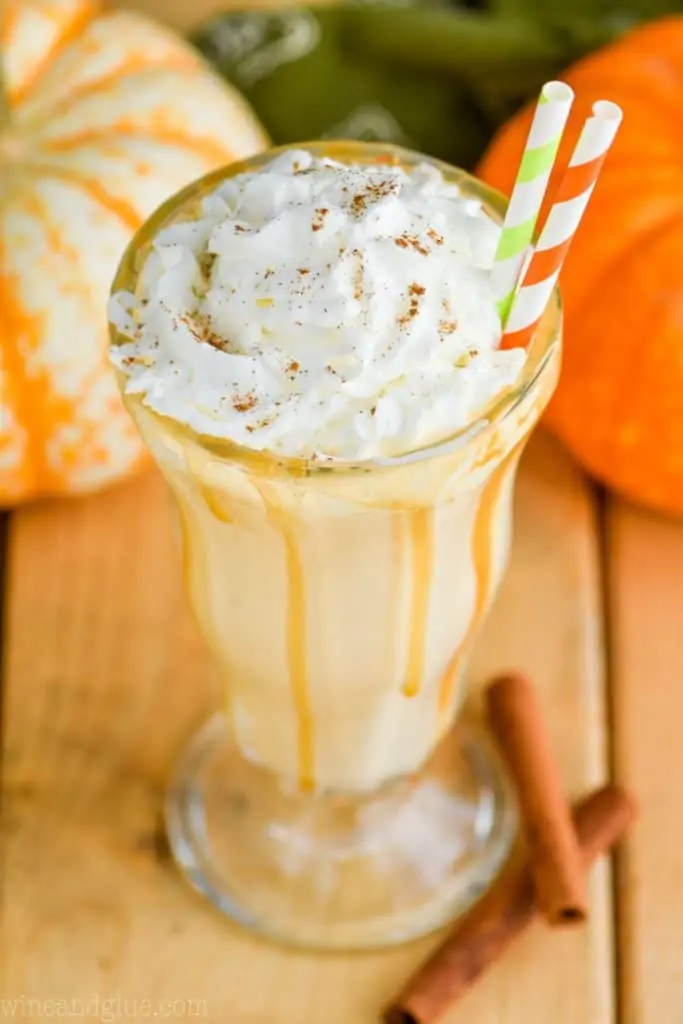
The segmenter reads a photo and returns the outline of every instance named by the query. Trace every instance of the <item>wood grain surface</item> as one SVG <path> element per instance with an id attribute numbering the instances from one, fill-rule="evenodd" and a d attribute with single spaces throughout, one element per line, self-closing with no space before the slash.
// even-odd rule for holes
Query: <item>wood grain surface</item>
<path id="1" fill-rule="evenodd" d="M 607 537 L 608 590 L 614 714 L 614 756 L 616 776 L 635 792 L 641 807 L 641 820 L 619 861 L 618 888 L 621 1020 L 624 1024 L 683 1024 L 683 799 L 680 792 L 683 775 L 683 743 L 681 739 L 683 666 L 683 525 L 613 499 L 608 506 Z"/>
<path id="2" fill-rule="evenodd" d="M 4 913 L 6 936 L 3 998 L 31 999 L 37 1011 L 50 1000 L 98 999 L 131 1008 L 173 1006 L 176 1017 L 254 1024 L 376 1024 L 379 1006 L 436 941 L 434 937 L 384 954 L 310 957 L 261 943 L 223 920 L 188 889 L 170 861 L 159 822 L 164 780 L 183 742 L 207 713 L 213 699 L 206 660 L 183 601 L 165 491 L 154 471 L 109 493 L 84 500 L 40 504 L 15 514 L 10 527 L 7 590 Z M 605 726 L 598 612 L 597 549 L 591 493 L 553 441 L 538 435 L 524 459 L 517 501 L 517 525 L 511 571 L 479 647 L 473 672 L 475 685 L 496 670 L 517 665 L 539 680 L 568 789 L 577 794 L 605 777 Z M 613 1023 L 609 891 L 604 864 L 592 880 L 592 923 L 588 929 L 552 935 L 539 924 L 450 1016 L 447 1024 L 609 1024 Z M 21 1019 L 44 1020 L 36 1011 Z"/>

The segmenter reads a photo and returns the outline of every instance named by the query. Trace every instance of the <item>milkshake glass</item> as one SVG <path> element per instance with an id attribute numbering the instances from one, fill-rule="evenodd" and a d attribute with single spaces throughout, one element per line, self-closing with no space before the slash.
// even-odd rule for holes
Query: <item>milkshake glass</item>
<path id="1" fill-rule="evenodd" d="M 127 387 L 126 367 L 117 363 L 124 401 L 169 485 L 178 511 L 185 584 L 192 609 L 224 683 L 222 709 L 191 742 L 171 782 L 166 818 L 174 856 L 193 885 L 231 917 L 262 933 L 293 944 L 323 948 L 371 948 L 392 944 L 429 931 L 461 912 L 490 884 L 507 856 L 515 830 L 514 802 L 495 753 L 479 730 L 456 720 L 465 696 L 464 677 L 469 654 L 498 587 L 508 557 L 514 479 L 521 451 L 555 386 L 559 364 L 561 319 L 557 295 L 540 325 L 518 378 L 466 427 L 430 446 L 395 457 L 336 463 L 259 451 L 199 432 L 157 411 Z M 198 202 L 227 178 L 263 167 L 278 150 L 211 174 L 168 201 L 137 234 L 120 265 L 113 292 L 135 292 L 153 240 L 166 226 L 191 220 Z M 425 158 L 401 149 L 362 143 L 315 143 L 304 149 L 346 164 L 415 166 Z M 505 206 L 501 197 L 460 170 L 429 161 L 499 221 Z M 127 340 L 112 328 L 113 351 Z"/>

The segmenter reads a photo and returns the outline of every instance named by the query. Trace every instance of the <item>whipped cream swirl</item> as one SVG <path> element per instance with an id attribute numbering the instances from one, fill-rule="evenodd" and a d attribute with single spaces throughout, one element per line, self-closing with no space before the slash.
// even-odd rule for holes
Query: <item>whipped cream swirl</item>
<path id="1" fill-rule="evenodd" d="M 489 403 L 518 378 L 525 358 L 524 350 L 499 350 L 501 329 L 490 274 L 499 228 L 477 202 L 465 196 L 427 162 L 407 171 L 395 166 L 346 165 L 291 149 L 257 170 L 228 179 L 198 203 L 192 219 L 172 224 L 157 235 L 139 278 L 136 294 L 118 293 L 110 301 L 109 316 L 124 341 L 112 348 L 112 361 L 126 376 L 126 392 L 142 394 L 146 406 L 203 434 L 287 456 L 354 461 L 402 455 L 437 442 L 475 421 Z"/>

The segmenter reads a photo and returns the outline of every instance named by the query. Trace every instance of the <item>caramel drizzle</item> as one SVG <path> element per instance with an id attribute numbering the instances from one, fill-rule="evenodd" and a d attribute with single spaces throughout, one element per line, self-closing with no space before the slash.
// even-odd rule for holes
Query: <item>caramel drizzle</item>
<path id="1" fill-rule="evenodd" d="M 430 588 L 434 556 L 433 510 L 429 508 L 417 508 L 410 513 L 410 542 L 412 558 L 412 590 L 409 641 L 406 676 L 403 688 L 403 692 L 406 697 L 414 697 L 419 693 L 423 676 L 428 624 Z"/>
<path id="2" fill-rule="evenodd" d="M 190 444 L 182 444 L 183 452 L 186 467 L 203 500 L 215 518 L 224 523 L 232 523 L 232 517 L 230 509 L 230 498 L 217 486 L 202 482 L 205 466 L 204 456 Z"/>
<path id="3" fill-rule="evenodd" d="M 182 573 L 187 593 L 190 595 L 193 605 L 195 593 L 193 565 L 190 548 L 192 532 L 187 515 L 182 503 L 184 499 L 178 496 L 176 502 L 178 511 L 181 539 L 181 555 Z"/>
<path id="4" fill-rule="evenodd" d="M 232 517 L 227 507 L 223 497 L 218 490 L 208 486 L 204 485 L 200 487 L 203 499 L 215 518 L 222 522 L 227 523 L 232 522 Z"/>
<path id="5" fill-rule="evenodd" d="M 472 538 L 472 556 L 474 565 L 476 592 L 474 608 L 462 641 L 453 655 L 442 678 L 439 695 L 439 715 L 444 716 L 452 706 L 455 688 L 465 655 L 492 596 L 495 533 L 493 529 L 493 521 L 500 493 L 508 468 L 515 463 L 521 452 L 522 445 L 517 445 L 499 464 L 493 471 L 483 487 L 475 520 Z"/>
<path id="6" fill-rule="evenodd" d="M 199 577 L 205 575 L 205 569 L 201 568 L 196 551 L 194 559 L 192 553 L 192 541 L 193 531 L 188 512 L 185 506 L 185 498 L 176 493 L 176 505 L 179 516 L 181 543 L 182 572 L 186 592 L 189 598 L 190 605 L 205 637 L 210 629 L 210 620 L 208 610 L 205 606 L 206 594 L 206 580 Z M 232 728 L 233 718 L 232 697 L 229 680 L 225 679 L 224 713 L 228 723 Z"/>
<path id="7" fill-rule="evenodd" d="M 306 609 L 304 575 L 300 554 L 294 533 L 289 523 L 282 523 L 281 528 L 285 544 L 288 581 L 287 642 L 289 676 L 297 712 L 299 735 L 299 776 L 301 789 L 308 792 L 314 788 L 313 721 L 309 702 L 306 654 Z"/>
<path id="8" fill-rule="evenodd" d="M 287 513 L 275 504 L 265 492 L 266 488 L 253 480 L 263 499 L 269 520 L 282 536 L 285 548 L 287 583 L 286 641 L 288 674 L 296 711 L 298 730 L 298 771 L 300 788 L 304 791 L 312 791 L 315 787 L 314 758 L 314 729 L 309 697 L 307 653 L 306 593 L 304 571 L 295 529 Z"/>

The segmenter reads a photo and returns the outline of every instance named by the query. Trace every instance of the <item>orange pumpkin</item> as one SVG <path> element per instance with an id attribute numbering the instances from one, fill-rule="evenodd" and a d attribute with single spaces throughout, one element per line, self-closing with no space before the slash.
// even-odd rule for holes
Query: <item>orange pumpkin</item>
<path id="1" fill-rule="evenodd" d="M 139 15 L 117 11 L 102 14 L 91 0 L 5 0 L 0 17 L 0 52 L 4 64 L 5 93 L 0 92 L 0 452 L 0 504 L 9 505 L 36 495 L 91 490 L 131 471 L 143 454 L 138 437 L 121 405 L 106 359 L 106 298 L 116 265 L 129 238 L 150 212 L 181 186 L 215 167 L 264 148 L 267 139 L 243 99 L 221 82 L 182 40 Z"/>
<path id="2" fill-rule="evenodd" d="M 577 100 L 559 162 L 566 161 L 591 103 L 600 98 L 612 99 L 624 108 L 624 120 L 560 278 L 566 313 L 564 366 L 556 396 L 548 409 L 547 422 L 591 473 L 622 494 L 660 510 L 683 515 L 683 137 L 680 124 L 683 89 L 683 17 L 672 17 L 646 26 L 572 67 L 563 77 L 576 90 Z M 525 110 L 498 133 L 478 170 L 483 179 L 509 193 L 530 123 L 530 110 Z"/>

